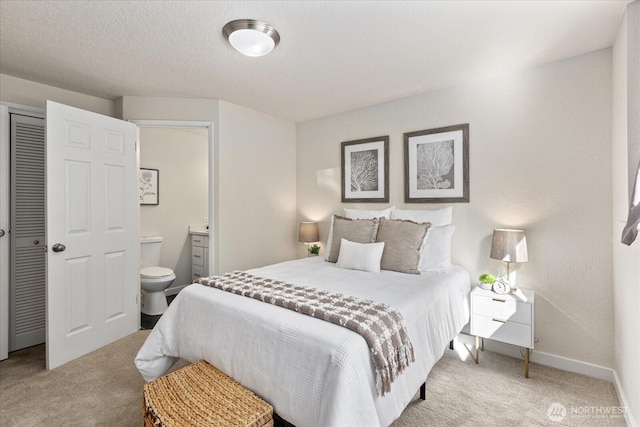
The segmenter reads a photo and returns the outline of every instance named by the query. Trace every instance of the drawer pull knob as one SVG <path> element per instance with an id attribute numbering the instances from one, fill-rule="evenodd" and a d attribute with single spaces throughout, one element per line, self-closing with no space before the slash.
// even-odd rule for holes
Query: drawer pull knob
<path id="1" fill-rule="evenodd" d="M 192 255 L 196 258 L 200 258 L 200 255 Z"/>
<path id="2" fill-rule="evenodd" d="M 494 318 L 492 318 L 493 321 L 502 323 L 506 323 L 508 321 L 506 320 Z"/>
<path id="3" fill-rule="evenodd" d="M 506 302 L 506 300 L 497 298 L 492 298 L 493 301 L 500 302 Z"/>

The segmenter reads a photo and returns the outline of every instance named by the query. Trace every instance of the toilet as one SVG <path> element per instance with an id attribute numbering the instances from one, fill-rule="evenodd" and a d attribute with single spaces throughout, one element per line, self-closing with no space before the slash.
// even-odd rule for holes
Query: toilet
<path id="1" fill-rule="evenodd" d="M 164 313 L 168 307 L 166 297 L 164 290 L 172 284 L 176 277 L 172 269 L 159 266 L 160 260 L 160 252 L 163 239 L 159 237 L 142 237 L 140 243 L 140 253 L 141 261 L 140 272 L 141 294 L 141 313 L 148 315 L 160 315 Z"/>

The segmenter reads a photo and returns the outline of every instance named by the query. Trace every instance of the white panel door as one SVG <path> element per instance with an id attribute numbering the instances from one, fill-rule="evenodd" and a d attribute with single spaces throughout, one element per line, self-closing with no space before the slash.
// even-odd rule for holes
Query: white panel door
<path id="1" fill-rule="evenodd" d="M 46 113 L 47 217 L 47 368 L 52 369 L 132 333 L 139 329 L 139 238 L 137 184 L 137 165 L 135 145 L 137 130 L 134 124 L 56 103 L 47 100 Z"/>

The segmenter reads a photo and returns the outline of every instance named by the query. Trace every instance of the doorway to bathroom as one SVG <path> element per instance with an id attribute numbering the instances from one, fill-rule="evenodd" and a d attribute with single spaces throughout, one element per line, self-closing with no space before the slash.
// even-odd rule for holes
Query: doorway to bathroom
<path id="1" fill-rule="evenodd" d="M 194 256 L 198 256 L 200 264 L 206 265 L 206 271 L 213 271 L 213 228 L 208 228 L 213 222 L 213 189 L 211 185 L 213 173 L 213 125 L 206 122 L 180 122 L 132 120 L 139 128 L 140 206 L 140 237 L 163 237 L 159 266 L 173 270 L 176 278 L 164 292 L 169 302 L 185 287 L 193 282 Z M 195 230 L 198 236 L 206 235 L 206 245 L 197 254 L 192 251 L 192 237 Z M 142 311 L 140 325 L 144 328 L 152 328 L 159 318 L 159 314 L 149 315 Z M 151 184 L 153 195 L 144 197 Z"/>

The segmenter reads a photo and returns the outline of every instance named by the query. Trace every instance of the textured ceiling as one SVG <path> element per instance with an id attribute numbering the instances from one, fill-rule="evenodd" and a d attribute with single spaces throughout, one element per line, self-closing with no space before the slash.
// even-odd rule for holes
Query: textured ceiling
<path id="1" fill-rule="evenodd" d="M 436 89 L 456 85 L 612 46 L 627 1 L 252 1 L 1 1 L 0 6 L 0 73 L 109 99 L 125 95 L 218 98 L 297 122 L 346 111 Z M 221 34 L 225 22 L 241 18 L 260 19 L 274 26 L 282 36 L 279 46 L 269 55 L 259 58 L 247 58 L 234 51 Z"/>

